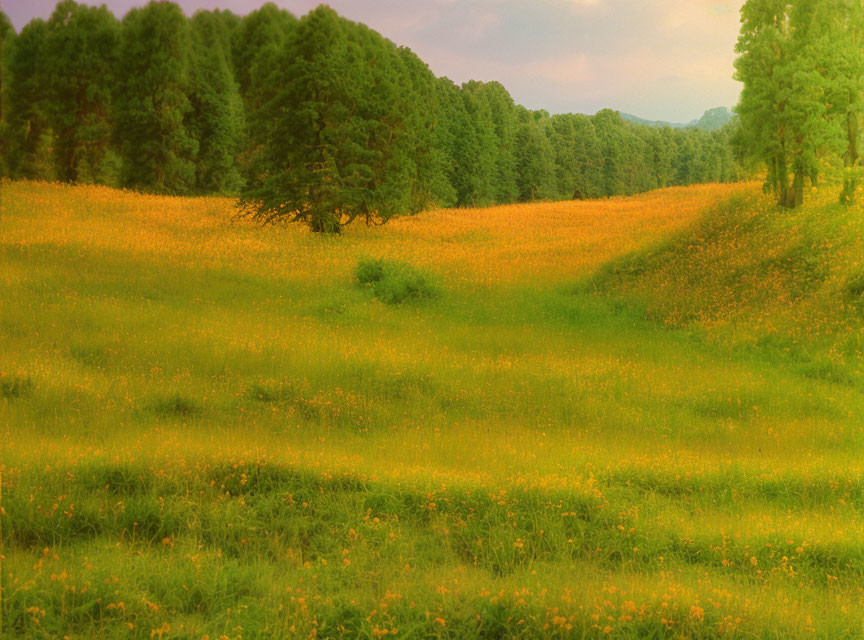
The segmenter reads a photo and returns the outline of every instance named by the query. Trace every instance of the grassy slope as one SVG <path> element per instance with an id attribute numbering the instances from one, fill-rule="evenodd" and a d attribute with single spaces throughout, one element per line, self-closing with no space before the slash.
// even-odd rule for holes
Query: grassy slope
<path id="1" fill-rule="evenodd" d="M 230 223 L 230 203 L 222 200 L 153 198 L 99 189 L 18 183 L 2 185 L 0 236 L 0 439 L 2 446 L 3 637 L 364 637 L 401 637 L 764 636 L 858 636 L 864 615 L 859 584 L 864 563 L 861 396 L 854 348 L 856 309 L 833 310 L 827 303 L 833 290 L 855 291 L 850 274 L 835 274 L 807 290 L 808 316 L 771 307 L 776 297 L 742 297 L 748 310 L 729 317 L 730 304 L 708 303 L 723 274 L 721 258 L 687 263 L 715 246 L 720 255 L 740 261 L 789 219 L 748 214 L 764 206 L 752 186 L 679 188 L 628 199 L 431 213 L 372 230 L 356 228 L 340 239 L 316 238 L 297 229 L 263 229 Z M 408 261 L 436 275 L 444 291 L 437 300 L 392 308 L 352 283 L 353 267 L 365 256 Z M 822 308 L 826 322 L 850 326 L 843 340 L 794 331 Z M 834 248 L 816 255 L 830 265 L 846 265 L 856 237 L 837 223 Z M 698 308 L 712 312 L 701 331 L 671 331 L 645 317 L 644 308 L 676 325 Z M 699 221 L 700 211 L 733 196 L 756 200 L 750 204 Z M 767 333 L 760 316 L 783 323 L 795 361 Z M 574 292 L 574 283 L 587 280 L 617 298 Z M 795 260 L 777 262 L 767 282 L 799 269 Z M 814 375 L 805 367 L 817 358 L 826 358 L 831 375 Z M 800 216 L 799 229 L 827 223 L 810 212 Z M 670 233 L 679 239 L 653 250 Z M 741 263 L 741 273 L 764 273 Z"/>
<path id="2" fill-rule="evenodd" d="M 605 295 L 617 295 L 646 307 L 651 317 L 673 327 L 697 327 L 704 336 L 740 351 L 756 353 L 788 363 L 806 376 L 857 386 L 862 381 L 864 349 L 864 217 L 860 207 L 848 208 L 836 204 L 833 193 L 816 193 L 814 202 L 794 212 L 775 207 L 767 196 L 740 197 L 709 213 L 698 224 L 679 233 L 666 242 L 612 261 L 591 280 L 592 289 Z"/>

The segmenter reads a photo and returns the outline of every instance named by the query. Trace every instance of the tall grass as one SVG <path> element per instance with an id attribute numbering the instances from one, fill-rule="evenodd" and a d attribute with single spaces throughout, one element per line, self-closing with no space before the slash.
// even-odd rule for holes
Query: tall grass
<path id="1" fill-rule="evenodd" d="M 861 328 L 853 301 L 833 311 L 826 301 L 854 295 L 852 218 L 821 203 L 786 222 L 766 209 L 753 185 L 693 187 L 607 201 L 435 212 L 329 240 L 295 228 L 263 229 L 233 222 L 227 200 L 158 198 L 95 188 L 3 182 L 0 217 L 0 435 L 3 637 L 95 638 L 435 637 L 857 637 L 864 621 L 859 589 L 864 559 L 860 359 L 850 351 L 839 361 L 832 341 L 801 327 L 794 357 L 765 324 L 848 327 L 844 341 Z M 398 265 L 395 277 L 435 282 L 434 295 L 394 305 L 356 282 L 358 265 Z M 828 227 L 831 247 L 814 241 L 805 252 L 765 245 L 785 223 L 811 238 Z M 775 295 L 756 296 L 768 283 L 803 302 L 783 312 Z M 829 273 L 819 286 L 803 285 L 804 273 Z M 739 286 L 729 293 L 723 279 L 735 264 Z M 746 204 L 720 205 L 737 194 Z"/>

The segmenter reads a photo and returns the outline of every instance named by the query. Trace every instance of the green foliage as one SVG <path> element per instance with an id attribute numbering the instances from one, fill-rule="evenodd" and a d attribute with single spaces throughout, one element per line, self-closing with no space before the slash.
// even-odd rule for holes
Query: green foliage
<path id="1" fill-rule="evenodd" d="M 373 285 L 384 278 L 385 270 L 385 261 L 382 259 L 363 259 L 358 264 L 355 270 L 355 277 L 360 284 L 367 285 Z"/>
<path id="2" fill-rule="evenodd" d="M 853 202 L 861 170 L 860 143 L 864 87 L 861 70 L 864 59 L 860 29 L 864 8 L 858 0 L 750 0 L 742 7 L 742 28 L 737 47 L 736 76 L 744 85 L 737 111 L 741 118 L 736 141 L 745 153 L 767 167 L 766 189 L 774 192 L 780 205 L 793 208 L 803 204 L 806 179 L 815 185 L 820 174 L 832 172 L 832 164 L 842 157 L 844 189 L 840 199 L 847 204 Z"/>
<path id="3" fill-rule="evenodd" d="M 270 80 L 280 89 L 255 116 L 263 150 L 257 160 L 256 173 L 258 181 L 243 191 L 242 204 L 253 217 L 265 222 L 286 219 L 305 222 L 313 231 L 337 233 L 358 216 L 370 224 L 398 213 L 409 213 L 423 206 L 415 200 L 417 135 L 421 128 L 414 128 L 415 112 L 423 106 L 404 100 L 402 85 L 408 81 L 403 59 L 394 45 L 362 25 L 345 20 L 324 6 L 305 15 L 289 38 Z"/>
<path id="4" fill-rule="evenodd" d="M 66 0 L 58 4 L 48 23 L 46 80 L 48 89 L 47 110 L 50 125 L 56 137 L 54 153 L 57 177 L 64 181 L 89 183 L 108 182 L 106 161 L 112 133 L 112 93 L 119 35 L 119 26 L 116 19 L 104 5 L 98 8 L 79 5 L 73 0 Z"/>
<path id="5" fill-rule="evenodd" d="M 368 286 L 373 290 L 377 299 L 386 304 L 401 304 L 405 302 L 418 301 L 437 297 L 440 292 L 440 288 L 435 278 L 429 274 L 405 262 L 377 259 L 363 259 L 358 264 L 355 270 L 355 278 L 360 284 Z"/>
<path id="6" fill-rule="evenodd" d="M 7 157 L 6 149 L 8 149 L 6 120 L 8 116 L 7 96 L 8 90 L 7 52 L 11 51 L 12 42 L 16 34 L 6 14 L 0 10 L 0 178 L 8 176 Z"/>
<path id="7" fill-rule="evenodd" d="M 322 5 L 299 20 L 270 2 L 241 18 L 227 11 L 199 11 L 190 19 L 172 2 L 154 2 L 129 12 L 120 23 L 106 10 L 62 0 L 48 22 L 34 20 L 17 36 L 0 13 L 0 47 L 4 52 L 0 73 L 0 173 L 14 177 L 106 184 L 162 193 L 240 195 L 240 209 L 260 222 L 297 221 L 318 232 L 337 233 L 355 218 L 376 225 L 394 216 L 438 207 L 473 206 L 622 195 L 673 185 L 738 179 L 740 171 L 732 156 L 729 131 L 670 130 L 630 124 L 608 109 L 592 116 L 529 111 L 518 105 L 500 83 L 469 81 L 460 86 L 434 75 L 418 56 Z M 851 181 L 858 170 L 857 155 L 846 172 Z M 850 101 L 838 98 L 836 110 Z"/>
<path id="8" fill-rule="evenodd" d="M 244 137 L 244 116 L 242 99 L 231 69 L 231 41 L 229 28 L 221 14 L 216 12 L 198 11 L 191 20 L 192 40 L 192 61 L 190 99 L 191 112 L 188 118 L 188 133 L 200 143 L 195 163 L 196 185 L 199 191 L 211 193 L 236 193 L 243 183 L 236 163 Z"/>
<path id="9" fill-rule="evenodd" d="M 54 169 L 50 150 L 53 143 L 53 133 L 49 124 L 47 95 L 45 91 L 48 81 L 47 71 L 49 66 L 47 55 L 49 29 L 44 21 L 37 19 L 27 24 L 17 36 L 4 44 L 5 79 L 4 148 L 5 163 L 10 176 L 37 179 L 50 179 L 54 177 Z"/>
<path id="10" fill-rule="evenodd" d="M 188 193 L 194 191 L 196 183 L 195 160 L 200 143 L 189 132 L 190 97 L 192 82 L 192 35 L 189 21 L 178 6 L 168 2 L 151 2 L 143 8 L 133 9 L 123 18 L 116 87 L 116 133 L 123 162 L 123 186 L 165 193 Z"/>

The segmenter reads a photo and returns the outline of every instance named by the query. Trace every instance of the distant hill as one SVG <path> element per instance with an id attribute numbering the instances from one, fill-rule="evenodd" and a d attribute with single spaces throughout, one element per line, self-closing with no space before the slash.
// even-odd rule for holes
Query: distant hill
<path id="1" fill-rule="evenodd" d="M 621 112 L 620 114 L 622 119 L 629 122 L 642 125 L 658 127 L 668 127 L 676 129 L 689 128 L 696 128 L 705 131 L 713 131 L 721 128 L 735 117 L 734 113 L 726 107 L 718 107 L 706 111 L 699 120 L 694 120 L 688 123 L 674 123 L 663 121 L 657 121 L 647 120 L 634 115 Z"/>

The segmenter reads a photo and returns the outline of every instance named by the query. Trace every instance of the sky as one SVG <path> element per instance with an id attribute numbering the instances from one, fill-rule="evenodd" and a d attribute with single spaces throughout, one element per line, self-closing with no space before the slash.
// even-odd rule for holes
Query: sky
<path id="1" fill-rule="evenodd" d="M 408 46 L 429 65 L 434 73 L 460 83 L 471 79 L 502 82 L 518 104 L 555 113 L 572 112 L 592 114 L 606 107 L 654 120 L 689 122 L 711 107 L 736 105 L 741 85 L 732 79 L 741 0 L 328 0 L 328 4 L 345 17 L 365 23 L 399 45 Z M 33 17 L 48 18 L 57 0 L 0 0 L 0 5 L 18 31 Z M 264 0 L 176 0 L 189 15 L 199 8 L 224 8 L 243 15 L 257 8 Z M 276 4 L 300 17 L 319 4 L 321 0 L 274 0 Z M 86 4 L 105 4 L 119 17 L 144 0 L 86 0 Z"/>

